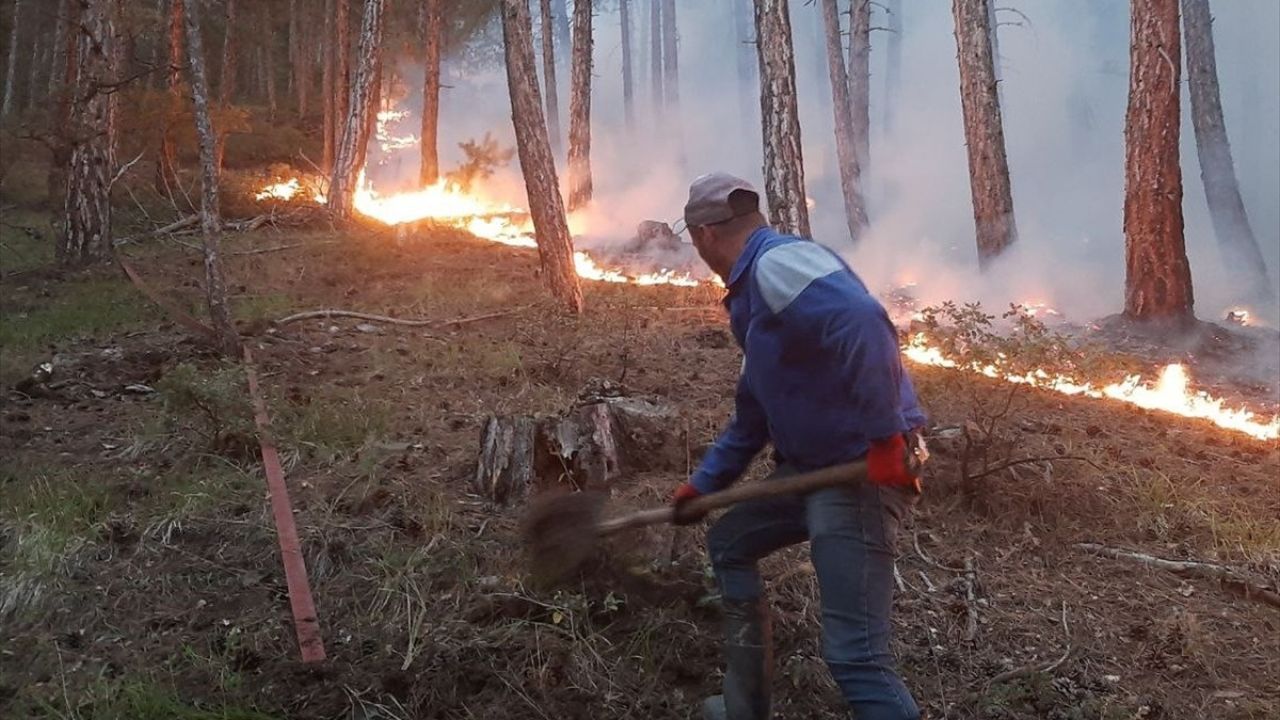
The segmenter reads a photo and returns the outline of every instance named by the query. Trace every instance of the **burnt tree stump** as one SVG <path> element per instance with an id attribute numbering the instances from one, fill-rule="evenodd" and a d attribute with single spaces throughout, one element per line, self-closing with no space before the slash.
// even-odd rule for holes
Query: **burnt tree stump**
<path id="1" fill-rule="evenodd" d="M 483 427 L 477 468 L 471 483 L 471 491 L 501 504 L 519 500 L 537 491 L 558 486 L 579 489 L 590 488 L 605 489 L 624 472 L 683 469 L 686 462 L 684 447 L 685 427 L 672 407 L 640 398 L 621 396 L 590 396 L 560 415 L 530 415 L 490 416 Z"/>

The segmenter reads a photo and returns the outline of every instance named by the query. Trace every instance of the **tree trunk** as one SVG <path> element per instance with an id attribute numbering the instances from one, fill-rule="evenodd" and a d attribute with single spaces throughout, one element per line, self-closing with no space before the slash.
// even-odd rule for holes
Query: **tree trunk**
<path id="1" fill-rule="evenodd" d="M 979 264 L 984 268 L 1016 239 L 1017 234 L 999 102 L 996 86 L 988 25 L 988 0 L 952 0 L 961 84 L 960 89 L 967 147 Z"/>
<path id="2" fill-rule="evenodd" d="M 46 47 L 46 39 L 44 33 L 38 32 L 32 40 L 31 58 L 27 83 L 26 109 L 29 111 L 34 109 L 37 102 L 42 99 L 40 93 L 43 84 L 40 80 L 40 70 L 49 66 L 48 58 L 45 57 Z"/>
<path id="3" fill-rule="evenodd" d="M 591 126 L 591 83 L 593 43 L 592 26 L 592 0 L 575 0 L 573 14 L 573 38 L 571 84 L 569 143 L 567 162 L 568 182 L 568 194 L 567 207 L 569 211 L 577 210 L 588 203 L 592 196 L 592 179 L 590 162 Z"/>
<path id="4" fill-rule="evenodd" d="M 70 153 L 62 232 L 56 249 L 59 262 L 64 266 L 84 265 L 110 257 L 112 253 L 110 187 L 115 167 L 117 94 L 101 91 L 118 80 L 119 56 L 119 38 L 116 31 L 115 2 L 85 3 L 75 34 L 77 74 L 69 121 Z"/>
<path id="5" fill-rule="evenodd" d="M 218 171 L 215 162 L 216 139 L 209 107 L 209 86 L 206 74 L 197 3 L 189 2 L 184 6 L 185 34 L 196 130 L 199 148 L 201 172 L 201 222 L 206 288 L 206 299 L 211 322 L 218 337 L 220 349 L 230 357 L 238 357 L 240 346 L 239 339 L 230 311 L 219 248 L 220 233 Z"/>
<path id="6" fill-rule="evenodd" d="M 552 15 L 551 0 L 540 0 L 544 97 L 546 109 L 546 116 L 551 146 L 555 154 L 559 154 L 561 147 L 561 132 L 558 108 L 558 86 L 556 78 L 556 33 L 553 27 L 555 21 Z"/>
<path id="7" fill-rule="evenodd" d="M 336 0 L 335 15 L 335 34 L 334 38 L 336 58 L 335 68 L 334 113 L 335 123 L 334 134 L 336 162 L 337 144 L 341 141 L 342 120 L 348 116 L 351 96 L 350 37 L 350 0 Z"/>
<path id="8" fill-rule="evenodd" d="M 12 19 L 12 25 L 10 31 L 6 75 L 2 100 L 0 100 L 0 117 L 5 117 L 11 114 L 14 104 L 18 50 L 18 45 L 20 37 L 20 27 L 22 0 L 14 0 Z"/>
<path id="9" fill-rule="evenodd" d="M 72 106 L 79 75 L 77 56 L 79 23 L 81 18 L 81 7 L 78 0 L 62 0 L 64 30 L 60 46 L 61 64 L 60 86 L 57 91 L 53 126 L 62 130 L 56 134 L 52 149 L 50 167 L 46 177 L 46 201 L 50 208 L 65 204 L 67 185 L 67 172 L 70 165 L 72 146 L 75 140 L 70 135 Z"/>
<path id="10" fill-rule="evenodd" d="M 274 18 L 270 5 L 264 3 L 261 7 L 263 12 L 265 33 L 264 46 L 264 54 L 265 62 L 263 67 L 269 118 L 274 121 L 278 111 L 277 74 L 275 62 L 276 38 L 274 28 Z"/>
<path id="11" fill-rule="evenodd" d="M 848 74 L 852 116 L 852 132 L 855 143 L 854 148 L 860 174 L 863 178 L 869 174 L 870 94 L 870 34 L 871 0 L 852 0 Z"/>
<path id="12" fill-rule="evenodd" d="M 335 55 L 334 26 L 335 0 L 325 0 L 325 12 L 322 43 L 322 85 L 321 89 L 322 107 L 322 153 L 321 170 L 326 173 L 332 171 L 335 142 L 335 80 L 334 73 Z"/>
<path id="13" fill-rule="evenodd" d="M 220 76 L 220 103 L 224 106 L 232 104 L 236 88 L 236 54 L 235 31 L 237 0 L 226 0 L 226 13 L 225 17 L 226 27 L 224 38 Z"/>
<path id="14" fill-rule="evenodd" d="M 383 0 L 365 0 L 359 45 L 356 72 L 351 88 L 351 94 L 346 114 L 343 119 L 341 139 L 336 150 L 334 167 L 329 189 L 328 206 L 336 218 L 343 220 L 351 218 L 354 207 L 354 196 L 361 153 L 360 142 L 366 135 L 369 112 L 373 105 L 374 84 L 377 79 L 381 41 L 383 30 Z"/>
<path id="15" fill-rule="evenodd" d="M 892 133 L 894 122 L 894 113 L 900 86 L 902 55 L 902 47 L 904 28 L 902 0 L 886 0 L 886 10 L 888 17 L 888 35 L 886 40 L 885 89 L 883 104 L 883 129 L 886 136 Z"/>
<path id="16" fill-rule="evenodd" d="M 625 123 L 628 129 L 634 128 L 634 100 L 632 54 L 632 35 L 629 0 L 620 0 L 619 7 L 621 26 L 622 79 Z"/>
<path id="17" fill-rule="evenodd" d="M 650 0 L 650 37 L 651 79 L 652 106 L 657 120 L 656 125 L 662 127 L 664 97 L 662 22 L 662 0 Z"/>
<path id="18" fill-rule="evenodd" d="M 383 71 L 384 65 L 380 52 L 375 61 L 375 67 L 369 101 L 366 109 L 361 134 L 356 144 L 357 152 L 355 166 L 357 175 L 366 168 L 368 148 L 371 138 L 376 137 L 379 113 L 383 110 L 383 98 L 384 84 Z"/>
<path id="19" fill-rule="evenodd" d="M 1274 298 L 1274 288 L 1269 278 L 1265 261 L 1249 221 L 1239 188 L 1231 149 L 1223 115 L 1216 64 L 1216 54 L 1212 28 L 1212 19 L 1208 0 L 1182 0 L 1183 23 L 1186 49 L 1186 60 L 1193 124 L 1202 179 L 1209 211 L 1225 268 L 1238 282 L 1236 286 L 1240 300 L 1247 302 L 1271 302 Z"/>
<path id="20" fill-rule="evenodd" d="M 867 224 L 867 217 L 861 189 L 861 175 L 860 162 L 857 156 L 854 128 L 854 117 L 850 100 L 850 87 L 844 62 L 837 0 L 821 0 L 826 39 L 829 74 L 832 89 L 836 144 L 847 225 L 851 240 L 856 243 L 860 240 Z"/>
<path id="21" fill-rule="evenodd" d="M 55 0 L 58 4 L 54 38 L 52 47 L 51 66 L 47 88 L 47 94 L 50 99 L 56 100 L 62 87 L 65 68 L 66 56 L 63 51 L 66 41 L 68 18 L 67 0 Z"/>
<path id="22" fill-rule="evenodd" d="M 567 0 L 554 0 L 553 12 L 555 39 L 555 46 L 558 52 L 558 61 L 563 65 L 568 65 L 571 46 L 571 35 L 569 15 Z"/>
<path id="23" fill-rule="evenodd" d="M 1126 284 L 1125 315 L 1136 320 L 1160 320 L 1179 324 L 1194 320 L 1191 273 L 1185 250 L 1182 204 L 1183 193 L 1179 157 L 1180 119 L 1180 75 L 1179 0 L 1131 0 L 1131 63 L 1126 127 L 1124 229 L 1126 241 Z"/>
<path id="24" fill-rule="evenodd" d="M 441 60 L 443 36 L 443 15 L 442 0 L 424 0 L 423 14 L 424 26 L 424 95 L 420 146 L 421 150 L 420 183 L 424 186 L 434 185 L 439 179 L 438 137 L 441 81 Z"/>
<path id="25" fill-rule="evenodd" d="M 154 186 L 157 194 L 172 198 L 175 188 L 179 186 L 177 151 L 174 129 L 177 116 L 181 113 L 182 99 L 182 68 L 185 64 L 183 57 L 184 52 L 183 35 L 184 0 L 169 0 L 168 25 L 168 69 L 167 76 L 168 94 L 166 99 L 167 107 L 163 114 L 160 135 L 160 144 Z"/>
<path id="26" fill-rule="evenodd" d="M 665 93 L 664 97 L 667 113 L 678 113 L 679 105 L 679 78 L 677 21 L 675 0 L 663 0 L 662 19 L 663 65 L 664 76 L 663 81 Z"/>
<path id="27" fill-rule="evenodd" d="M 526 0 L 502 0 L 501 7 L 506 67 L 517 147 L 545 281 L 552 294 L 574 314 L 582 312 L 582 293 L 575 269 L 572 239 L 567 224 L 536 80 L 531 21 Z"/>
<path id="28" fill-rule="evenodd" d="M 808 210 L 806 203 L 802 149 L 798 114 L 792 38 L 787 0 L 755 0 L 755 19 L 760 79 L 765 188 L 770 221 L 782 232 L 810 238 Z"/>
<path id="29" fill-rule="evenodd" d="M 304 21 L 299 12 L 297 6 L 298 0 L 290 0 L 290 38 L 291 62 L 293 70 L 293 84 L 296 95 L 298 116 L 303 119 L 307 114 L 308 110 L 309 89 L 310 81 L 308 55 L 302 25 Z"/>

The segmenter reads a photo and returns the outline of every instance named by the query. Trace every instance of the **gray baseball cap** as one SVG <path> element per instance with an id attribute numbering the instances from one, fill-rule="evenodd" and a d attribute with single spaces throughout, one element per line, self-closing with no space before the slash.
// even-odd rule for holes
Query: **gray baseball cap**
<path id="1" fill-rule="evenodd" d="M 689 187 L 689 197 L 684 209 L 684 219 L 686 226 L 708 225 L 726 221 L 735 217 L 735 212 L 729 201 L 730 195 L 735 191 L 741 190 L 749 192 L 756 196 L 758 205 L 759 192 L 749 182 L 724 172 L 713 172 L 696 177 Z"/>

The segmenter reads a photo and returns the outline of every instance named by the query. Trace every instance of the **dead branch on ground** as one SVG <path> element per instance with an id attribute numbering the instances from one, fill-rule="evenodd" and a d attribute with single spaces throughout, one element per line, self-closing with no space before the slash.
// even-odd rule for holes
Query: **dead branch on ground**
<path id="1" fill-rule="evenodd" d="M 335 309 L 324 309 L 297 313 L 278 320 L 273 323 L 278 326 L 309 319 L 325 319 L 343 317 L 403 326 L 418 327 L 437 325 L 461 325 L 511 315 L 517 312 L 522 308 L 515 309 L 456 319 L 405 319 L 347 310 Z"/>
<path id="2" fill-rule="evenodd" d="M 988 687 L 1000 683 L 1040 673 L 1046 673 L 1051 672 L 1063 664 L 1068 658 L 1073 650 L 1067 617 L 1067 608 L 1064 600 L 1061 606 L 1061 623 L 1066 643 L 1066 648 L 1061 656 L 1050 662 L 1030 665 L 1012 669 L 998 674 L 990 679 L 987 683 Z"/>
<path id="3" fill-rule="evenodd" d="M 1280 594 L 1270 589 L 1256 585 L 1243 577 L 1236 571 L 1227 566 L 1197 561 L 1179 561 L 1163 559 L 1143 553 L 1113 548 L 1094 543 L 1077 543 L 1076 547 L 1094 554 L 1138 563 L 1184 576 L 1193 576 L 1216 580 L 1222 583 L 1224 587 L 1242 595 L 1247 599 L 1256 599 L 1269 605 L 1280 608 Z"/>

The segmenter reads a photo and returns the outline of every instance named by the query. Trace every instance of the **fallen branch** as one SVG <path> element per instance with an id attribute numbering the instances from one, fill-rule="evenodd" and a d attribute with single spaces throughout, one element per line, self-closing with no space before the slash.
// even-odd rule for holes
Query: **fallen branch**
<path id="1" fill-rule="evenodd" d="M 504 311 L 450 320 L 428 319 L 404 319 L 367 313 L 337 309 L 325 309 L 297 313 L 275 321 L 275 325 L 282 325 L 309 319 L 326 319 L 338 317 L 342 317 L 389 324 L 413 327 L 419 327 L 435 325 L 461 325 L 514 314 L 518 309 Z"/>
<path id="2" fill-rule="evenodd" d="M 1197 561 L 1178 561 L 1163 559 L 1147 554 L 1113 548 L 1094 543 L 1077 543 L 1076 547 L 1097 555 L 1134 562 L 1186 576 L 1193 576 L 1218 580 L 1227 588 L 1242 595 L 1247 599 L 1257 599 L 1269 605 L 1280 608 L 1280 594 L 1270 589 L 1253 584 L 1227 566 Z"/>
<path id="3" fill-rule="evenodd" d="M 974 480 L 998 473 L 1015 466 L 1026 464 L 1041 462 L 1051 462 L 1057 460 L 1070 460 L 1079 461 L 1087 463 L 1096 469 L 1101 469 L 1099 465 L 1090 458 L 1082 456 L 1064 455 L 1024 458 L 1007 462 L 979 473 L 968 476 L 968 480 Z"/>
<path id="4" fill-rule="evenodd" d="M 1025 666 L 1009 670 L 998 674 L 990 679 L 987 684 L 989 686 L 1034 674 L 1051 672 L 1063 664 L 1069 657 L 1073 649 L 1067 618 L 1066 605 L 1063 601 L 1061 612 L 1061 623 L 1066 641 L 1066 648 L 1062 655 L 1055 660 L 1049 662 Z"/>
<path id="5" fill-rule="evenodd" d="M 976 638 L 978 631 L 978 622 L 976 588 L 976 571 L 971 553 L 964 558 L 964 582 L 967 611 L 966 640 L 972 643 Z"/>

